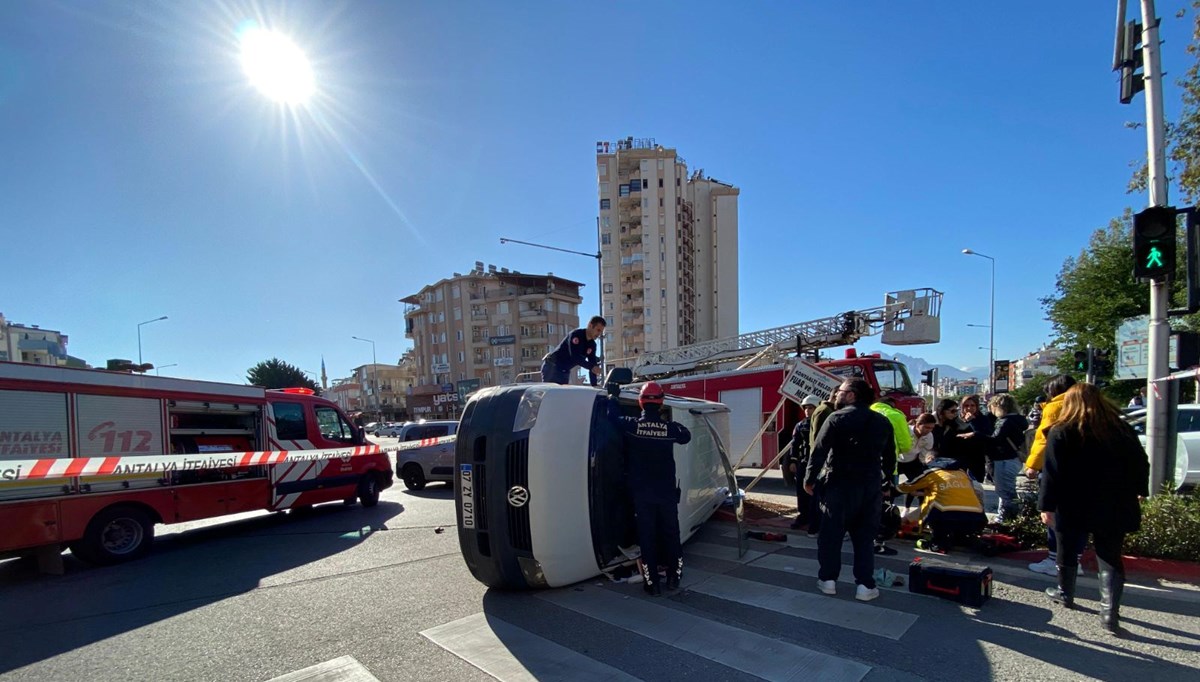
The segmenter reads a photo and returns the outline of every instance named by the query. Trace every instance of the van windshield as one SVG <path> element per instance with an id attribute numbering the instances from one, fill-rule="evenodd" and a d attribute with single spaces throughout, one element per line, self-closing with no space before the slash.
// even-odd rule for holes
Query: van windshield
<path id="1" fill-rule="evenodd" d="M 876 361 L 871 364 L 881 394 L 890 393 L 899 393 L 911 395 L 916 395 L 904 365 L 893 361 Z"/>

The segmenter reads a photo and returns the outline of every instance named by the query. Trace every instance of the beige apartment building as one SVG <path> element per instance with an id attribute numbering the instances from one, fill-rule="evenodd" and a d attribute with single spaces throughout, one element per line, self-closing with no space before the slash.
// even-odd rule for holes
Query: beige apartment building
<path id="1" fill-rule="evenodd" d="M 58 331 L 41 328 L 37 325 L 26 325 L 8 322 L 0 313 L 0 361 L 59 366 L 83 366 L 81 362 L 71 363 L 67 350 L 68 336 Z"/>
<path id="2" fill-rule="evenodd" d="M 401 300 L 405 305 L 406 336 L 414 341 L 415 385 L 409 399 L 410 413 L 430 417 L 454 415 L 462 397 L 476 388 L 517 382 L 522 373 L 539 372 L 542 357 L 568 333 L 579 326 L 580 283 L 549 274 L 517 273 L 476 262 L 473 270 L 432 284 Z"/>
<path id="3" fill-rule="evenodd" d="M 614 143 L 597 143 L 597 171 L 604 314 L 608 322 L 605 355 L 610 365 L 631 362 L 639 353 L 738 335 L 738 188 L 706 176 L 702 169 L 689 173 L 685 160 L 673 149 L 657 145 L 653 139 L 628 138 Z"/>

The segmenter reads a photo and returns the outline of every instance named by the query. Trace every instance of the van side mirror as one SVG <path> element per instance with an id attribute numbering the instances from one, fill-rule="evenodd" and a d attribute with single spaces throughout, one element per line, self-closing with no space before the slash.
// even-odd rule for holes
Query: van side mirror
<path id="1" fill-rule="evenodd" d="M 625 385 L 633 382 L 633 374 L 631 368 L 621 367 L 614 367 L 609 370 L 604 383 L 609 384 Z"/>

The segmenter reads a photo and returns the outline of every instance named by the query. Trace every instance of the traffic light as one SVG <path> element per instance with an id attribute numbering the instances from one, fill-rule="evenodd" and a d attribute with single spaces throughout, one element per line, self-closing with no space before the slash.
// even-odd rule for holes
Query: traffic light
<path id="1" fill-rule="evenodd" d="M 1129 104 L 1137 93 L 1144 90 L 1144 78 L 1138 71 L 1143 68 L 1143 56 L 1141 50 L 1142 25 L 1136 21 L 1129 21 L 1122 29 L 1117 31 L 1116 42 L 1116 58 L 1113 70 L 1120 72 L 1120 80 L 1119 101 L 1123 104 Z"/>
<path id="2" fill-rule="evenodd" d="M 1087 372 L 1088 369 L 1089 355 L 1088 351 L 1084 350 L 1078 350 L 1074 352 L 1074 371 L 1081 372 Z"/>
<path id="3" fill-rule="evenodd" d="M 1134 215 L 1133 238 L 1134 272 L 1135 279 L 1169 279 L 1174 273 L 1176 261 L 1177 210 L 1172 207 L 1150 207 Z"/>
<path id="4" fill-rule="evenodd" d="M 1095 376 L 1101 376 L 1110 374 L 1112 370 L 1111 355 L 1111 351 L 1099 348 L 1092 349 L 1092 374 Z"/>
<path id="5" fill-rule="evenodd" d="M 934 368 L 930 368 L 921 372 L 922 378 L 923 376 L 921 383 L 932 387 L 936 385 L 938 369 Z"/>

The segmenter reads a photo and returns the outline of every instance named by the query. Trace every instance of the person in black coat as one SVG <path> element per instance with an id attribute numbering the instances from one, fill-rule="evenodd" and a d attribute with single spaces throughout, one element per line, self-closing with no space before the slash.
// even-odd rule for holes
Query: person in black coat
<path id="1" fill-rule="evenodd" d="M 975 481 L 982 483 L 985 479 L 988 445 L 987 440 L 994 432 L 995 420 L 992 416 L 981 412 L 979 398 L 974 395 L 966 395 L 959 403 L 960 432 L 959 437 L 965 441 L 961 453 L 957 459 L 961 462 Z"/>
<path id="2" fill-rule="evenodd" d="M 1146 453 L 1132 428 L 1121 417 L 1120 411 L 1092 384 L 1080 383 L 1067 390 L 1060 415 L 1047 434 L 1046 458 L 1040 484 L 1039 505 L 1044 523 L 1055 528 L 1058 542 L 1058 587 L 1046 590 L 1052 600 L 1073 609 L 1078 558 L 1074 549 L 1092 535 L 1099 564 L 1101 624 L 1113 634 L 1120 634 L 1118 610 L 1125 580 L 1122 551 L 1125 535 L 1139 530 L 1141 521 L 1140 498 L 1149 495 L 1149 465 Z"/>
<path id="3" fill-rule="evenodd" d="M 958 417 L 959 411 L 958 403 L 951 399 L 941 399 L 934 414 L 937 422 L 933 432 L 935 458 L 949 459 L 965 463 L 967 449 L 970 447 L 967 442 L 957 437 L 967 432 Z"/>

